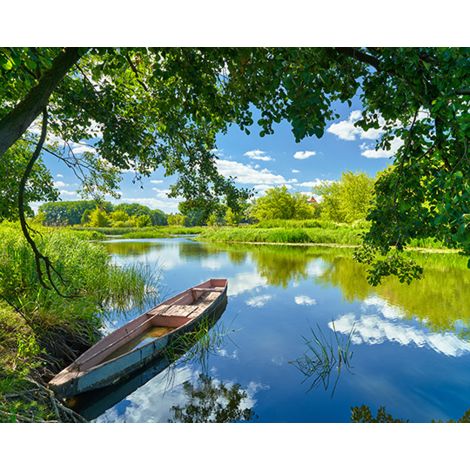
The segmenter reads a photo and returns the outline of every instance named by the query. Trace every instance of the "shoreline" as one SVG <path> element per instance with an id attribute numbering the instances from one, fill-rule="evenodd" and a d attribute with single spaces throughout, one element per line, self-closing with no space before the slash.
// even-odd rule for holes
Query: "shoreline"
<path id="1" fill-rule="evenodd" d="M 352 249 L 360 247 L 360 245 L 351 245 L 331 243 L 320 243 L 308 242 L 304 243 L 298 242 L 265 242 L 243 241 L 221 241 L 207 240 L 203 238 L 195 241 L 210 243 L 236 244 L 255 245 L 284 246 L 300 246 L 320 247 L 331 248 Z M 403 251 L 416 251 L 425 253 L 442 254 L 459 254 L 459 249 L 413 247 L 408 247 Z"/>

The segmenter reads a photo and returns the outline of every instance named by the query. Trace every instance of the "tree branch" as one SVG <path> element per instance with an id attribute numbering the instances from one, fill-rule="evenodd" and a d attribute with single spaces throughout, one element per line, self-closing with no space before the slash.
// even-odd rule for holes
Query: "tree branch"
<path id="1" fill-rule="evenodd" d="M 350 47 L 337 47 L 339 48 L 334 48 L 337 52 L 357 60 L 364 63 L 372 66 L 378 70 L 382 69 L 381 68 L 381 64 L 379 60 L 375 57 L 360 50 L 361 49 Z"/>
<path id="2" fill-rule="evenodd" d="M 15 106 L 11 111 L 0 120 L 0 158 L 16 141 L 26 130 L 47 105 L 50 96 L 54 90 L 70 69 L 80 58 L 79 48 L 66 48 L 55 58 L 50 69 L 42 75 L 36 86 L 32 88 L 22 101 Z"/>
<path id="3" fill-rule="evenodd" d="M 149 90 L 147 86 L 140 78 L 139 73 L 137 69 L 131 59 L 128 53 L 125 54 L 126 59 L 130 66 L 133 72 L 136 77 L 137 82 L 143 87 L 146 92 L 150 91 Z"/>
<path id="4" fill-rule="evenodd" d="M 49 290 L 51 287 L 47 285 L 44 279 L 45 274 L 50 284 L 56 293 L 62 297 L 68 297 L 59 291 L 52 278 L 53 271 L 59 278 L 63 282 L 61 275 L 56 270 L 53 266 L 49 258 L 41 253 L 29 232 L 29 227 L 26 221 L 24 210 L 24 202 L 25 190 L 27 182 L 35 163 L 39 156 L 46 138 L 48 117 L 47 109 L 44 109 L 41 133 L 39 140 L 31 158 L 26 167 L 19 185 L 18 204 L 19 216 L 21 228 L 26 240 L 31 247 L 33 251 L 35 259 L 36 269 L 41 286 Z M 45 273 L 43 272 L 41 262 L 43 262 L 45 267 Z"/>

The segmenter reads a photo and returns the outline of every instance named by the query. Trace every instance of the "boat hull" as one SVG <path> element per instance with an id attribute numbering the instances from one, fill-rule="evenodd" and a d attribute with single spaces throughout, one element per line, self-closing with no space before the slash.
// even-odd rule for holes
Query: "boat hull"
<path id="1" fill-rule="evenodd" d="M 165 349 L 179 337 L 195 329 L 203 319 L 217 314 L 221 307 L 224 308 L 227 301 L 227 287 L 200 315 L 171 332 L 119 357 L 77 374 L 68 380 L 62 382 L 52 381 L 48 384 L 57 394 L 65 398 L 71 397 L 115 384 L 124 379 L 134 372 L 146 366 L 153 360 L 161 355 Z"/>

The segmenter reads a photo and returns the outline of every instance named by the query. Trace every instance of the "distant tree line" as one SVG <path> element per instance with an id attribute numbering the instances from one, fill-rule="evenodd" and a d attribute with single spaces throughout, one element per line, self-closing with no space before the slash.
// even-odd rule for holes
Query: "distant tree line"
<path id="1" fill-rule="evenodd" d="M 313 198 L 301 193 L 290 194 L 285 186 L 267 190 L 265 195 L 255 200 L 248 210 L 249 217 L 255 220 L 262 221 L 279 219 L 284 220 L 295 219 L 299 220 L 320 218 L 326 220 L 343 223 L 351 223 L 365 219 L 374 201 L 374 184 L 375 180 L 364 173 L 357 173 L 347 172 L 342 174 L 340 180 L 330 183 L 325 183 L 316 188 L 312 188 L 312 194 L 316 194 L 318 198 Z"/>
<path id="2" fill-rule="evenodd" d="M 81 201 L 47 202 L 40 207 L 37 219 L 45 225 L 55 226 L 80 225 L 95 227 L 137 227 L 171 225 L 182 226 L 216 226 L 221 225 L 236 226 L 241 223 L 253 223 L 274 220 L 291 220 L 320 219 L 343 223 L 353 223 L 365 219 L 374 202 L 374 179 L 363 173 L 346 172 L 342 174 L 340 180 L 313 188 L 310 196 L 302 193 L 290 193 L 286 186 L 268 189 L 265 194 L 249 203 L 245 202 L 237 212 L 221 202 L 199 199 L 187 200 L 179 204 L 177 213 L 167 215 L 162 211 L 157 209 L 153 210 L 143 205 L 135 203 L 123 203 L 115 205 L 109 202 Z M 312 197 L 315 192 L 316 198 Z"/>
<path id="3" fill-rule="evenodd" d="M 157 208 L 153 210 L 143 205 L 135 203 L 123 203 L 115 205 L 109 202 L 83 201 L 63 201 L 59 202 L 49 202 L 41 205 L 36 219 L 43 224 L 49 226 L 57 226 L 80 225 L 95 227 L 132 227 L 157 226 L 168 225 L 167 214 Z"/>

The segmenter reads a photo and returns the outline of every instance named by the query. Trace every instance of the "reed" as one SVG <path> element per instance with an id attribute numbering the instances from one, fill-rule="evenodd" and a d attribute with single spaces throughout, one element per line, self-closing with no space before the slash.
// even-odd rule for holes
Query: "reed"
<path id="1" fill-rule="evenodd" d="M 334 321 L 331 324 L 331 330 L 327 336 L 317 324 L 317 331 L 310 327 L 311 334 L 311 338 L 302 337 L 308 350 L 302 356 L 295 360 L 289 363 L 293 365 L 305 376 L 303 382 L 311 380 L 309 391 L 321 384 L 326 391 L 330 387 L 332 376 L 335 376 L 332 389 L 331 396 L 333 396 L 337 386 L 343 368 L 350 370 L 353 353 L 350 349 L 354 326 L 346 337 L 340 336 L 335 328 Z"/>

